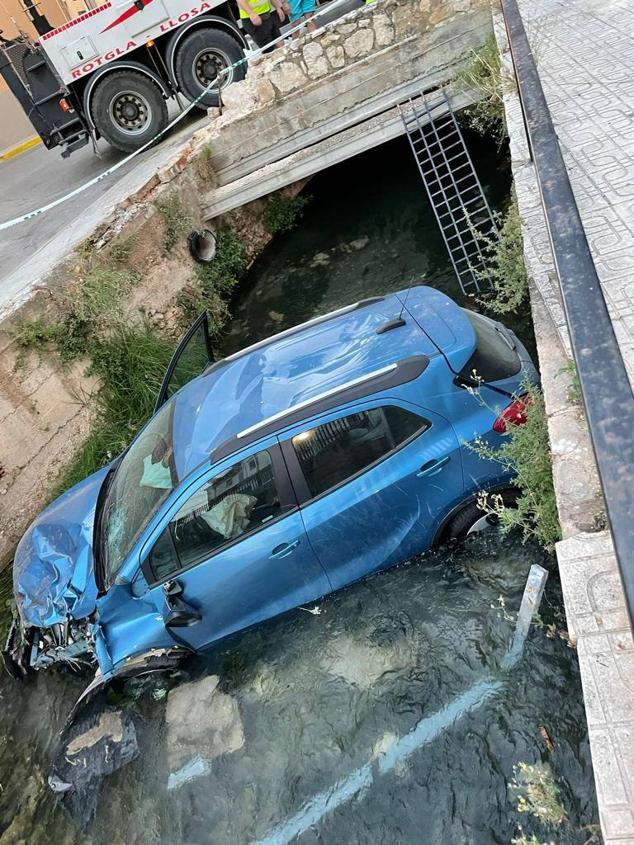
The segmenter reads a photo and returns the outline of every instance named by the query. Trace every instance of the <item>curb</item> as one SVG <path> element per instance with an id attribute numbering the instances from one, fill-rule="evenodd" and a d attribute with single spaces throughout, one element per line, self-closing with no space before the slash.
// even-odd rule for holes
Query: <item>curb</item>
<path id="1" fill-rule="evenodd" d="M 19 144 L 0 153 L 0 161 L 5 161 L 17 156 L 20 154 L 42 142 L 40 136 L 35 136 Z"/>

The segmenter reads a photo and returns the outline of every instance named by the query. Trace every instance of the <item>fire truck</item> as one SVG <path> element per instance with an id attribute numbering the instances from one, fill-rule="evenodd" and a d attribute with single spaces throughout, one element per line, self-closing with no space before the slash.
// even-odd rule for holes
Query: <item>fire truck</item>
<path id="1" fill-rule="evenodd" d="M 238 22 L 238 10 L 233 0 L 106 0 L 84 12 L 53 29 L 31 0 L 27 0 L 26 10 L 39 36 L 38 41 L 22 33 L 15 39 L 0 38 L 0 72 L 47 148 L 60 147 L 63 158 L 100 136 L 120 151 L 131 152 L 145 145 L 168 125 L 168 99 L 196 101 L 225 68 L 232 68 L 196 103 L 202 110 L 218 104 L 219 90 L 245 76 L 246 63 L 231 67 L 245 55 L 248 45 Z"/>

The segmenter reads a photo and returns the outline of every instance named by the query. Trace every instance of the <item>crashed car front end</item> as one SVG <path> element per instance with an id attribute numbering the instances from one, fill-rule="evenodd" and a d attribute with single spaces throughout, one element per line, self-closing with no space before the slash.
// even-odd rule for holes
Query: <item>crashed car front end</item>
<path id="1" fill-rule="evenodd" d="M 98 494 L 108 470 L 104 469 L 77 485 L 42 512 L 29 528 L 18 545 L 13 563 L 13 578 L 16 609 L 3 654 L 8 670 L 16 677 L 22 676 L 30 669 L 42 669 L 58 663 L 77 668 L 95 663 L 95 618 L 97 587 L 94 575 L 93 542 L 94 518 Z"/>

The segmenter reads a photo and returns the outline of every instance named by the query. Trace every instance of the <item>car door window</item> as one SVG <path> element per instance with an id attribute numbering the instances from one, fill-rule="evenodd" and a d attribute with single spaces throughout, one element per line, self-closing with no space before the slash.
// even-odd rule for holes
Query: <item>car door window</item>
<path id="1" fill-rule="evenodd" d="M 149 560 L 154 579 L 160 580 L 178 570 L 210 556 L 213 552 L 279 516 L 282 511 L 270 453 L 265 449 L 237 463 L 208 481 L 192 495 L 173 518 L 152 549 Z"/>
<path id="2" fill-rule="evenodd" d="M 379 408 L 357 412 L 323 424 L 292 437 L 292 443 L 312 496 L 317 496 L 358 473 L 396 449 L 412 436 L 422 433 L 429 426 L 428 422 L 416 414 L 397 406 L 387 406 Z"/>

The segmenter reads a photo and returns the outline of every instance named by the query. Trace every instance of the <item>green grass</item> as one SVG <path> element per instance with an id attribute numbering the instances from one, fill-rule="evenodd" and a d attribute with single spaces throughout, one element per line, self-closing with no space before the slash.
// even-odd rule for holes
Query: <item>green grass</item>
<path id="1" fill-rule="evenodd" d="M 275 234 L 291 230 L 297 225 L 302 216 L 304 208 L 310 200 L 310 197 L 299 195 L 293 197 L 278 193 L 271 197 L 266 208 L 264 218 L 265 225 L 267 229 L 271 234 Z"/>
<path id="2" fill-rule="evenodd" d="M 60 475 L 53 492 L 54 497 L 106 464 L 122 451 L 153 412 L 155 402 L 165 370 L 174 350 L 173 340 L 164 337 L 148 323 L 122 324 L 116 325 L 110 335 L 96 341 L 91 351 L 91 363 L 86 373 L 99 377 L 100 385 L 96 392 L 84 400 L 95 413 L 95 422 L 88 438 L 76 456 Z"/>
<path id="3" fill-rule="evenodd" d="M 165 226 L 163 249 L 164 255 L 169 255 L 177 244 L 184 239 L 190 233 L 193 223 L 192 216 L 181 200 L 176 191 L 169 191 L 157 200 L 157 207 L 163 218 Z"/>
<path id="4" fill-rule="evenodd" d="M 494 450 L 487 444 L 481 441 L 472 447 L 481 457 L 497 461 L 515 474 L 517 485 L 521 491 L 516 508 L 505 508 L 500 496 L 482 493 L 479 502 L 484 511 L 498 516 L 503 532 L 516 528 L 521 531 L 524 541 L 533 536 L 547 551 L 552 551 L 556 542 L 562 538 L 553 481 L 546 412 L 543 398 L 537 389 L 527 385 L 524 389 L 529 397 L 526 422 L 521 425 L 507 424 L 507 435 L 503 444 L 498 450 Z"/>
<path id="5" fill-rule="evenodd" d="M 107 331 L 119 319 L 123 300 L 138 280 L 138 275 L 129 270 L 94 267 L 88 270 L 80 282 L 73 283 L 61 298 L 64 315 L 57 323 L 48 323 L 40 318 L 29 321 L 19 321 L 14 332 L 15 341 L 23 351 L 34 349 L 40 351 L 47 346 L 53 345 L 64 363 L 89 355 L 95 337 Z"/>
<path id="6" fill-rule="evenodd" d="M 467 108 L 464 113 L 467 124 L 481 135 L 492 137 L 500 144 L 506 136 L 500 56 L 497 47 L 495 38 L 492 34 L 480 49 L 472 50 L 467 62 L 458 70 L 453 79 L 454 84 L 458 90 L 473 91 L 479 98 L 477 102 Z"/>

